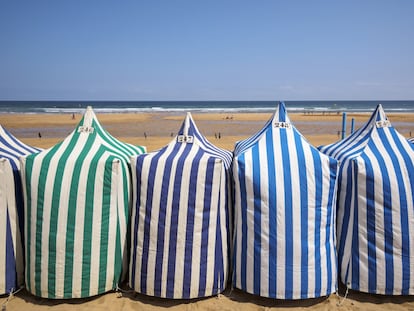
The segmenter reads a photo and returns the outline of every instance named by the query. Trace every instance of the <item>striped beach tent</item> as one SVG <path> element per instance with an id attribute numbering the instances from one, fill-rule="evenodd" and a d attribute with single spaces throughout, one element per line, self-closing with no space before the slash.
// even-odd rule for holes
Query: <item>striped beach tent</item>
<path id="1" fill-rule="evenodd" d="M 321 153 L 307 142 L 292 124 L 288 117 L 284 104 L 280 103 L 276 111 L 264 127 L 257 134 L 236 144 L 233 162 L 235 224 L 233 285 L 237 288 L 256 295 L 279 299 L 302 299 L 325 296 L 335 292 L 337 287 L 336 245 L 335 232 L 335 213 L 337 161 Z"/>
<path id="2" fill-rule="evenodd" d="M 225 288 L 228 276 L 230 240 L 230 205 L 231 201 L 230 180 L 231 153 L 213 146 L 199 132 L 189 112 L 176 137 L 167 145 L 158 151 L 132 158 L 131 163 L 133 170 L 133 198 L 130 274 L 130 286 L 137 292 L 148 295 L 166 298 L 181 299 L 210 296 L 222 292 Z"/>
<path id="3" fill-rule="evenodd" d="M 341 141 L 319 148 L 323 152 L 336 158 L 340 161 L 338 185 L 337 223 L 339 272 L 341 281 L 352 289 L 375 294 L 398 295 L 414 295 L 414 146 L 398 133 L 387 118 L 381 105 L 379 104 L 367 123 L 352 135 Z"/>
<path id="4" fill-rule="evenodd" d="M 38 152 L 39 149 L 31 147 L 17 140 L 14 136 L 0 125 L 0 294 L 7 294 L 16 290 L 24 284 L 24 271 L 22 242 L 23 236 L 23 195 L 20 172 L 20 168 L 19 157 Z"/>
<path id="5" fill-rule="evenodd" d="M 121 277 L 122 269 L 127 270 L 127 235 L 131 203 L 131 180 L 129 162 L 130 156 L 145 152 L 144 148 L 122 143 L 107 133 L 100 125 L 91 107 L 88 107 L 82 119 L 73 132 L 60 143 L 47 150 L 21 159 L 23 183 L 25 196 L 25 246 L 26 254 L 25 277 L 27 290 L 37 296 L 56 299 L 81 298 L 100 294 L 116 288 Z"/>
<path id="6" fill-rule="evenodd" d="M 414 137 L 412 137 L 408 139 L 409 142 L 414 143 Z"/>

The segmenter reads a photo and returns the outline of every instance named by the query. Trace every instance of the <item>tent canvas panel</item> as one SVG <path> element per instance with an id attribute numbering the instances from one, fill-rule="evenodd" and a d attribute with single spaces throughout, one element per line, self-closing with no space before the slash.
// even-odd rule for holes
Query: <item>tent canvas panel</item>
<path id="1" fill-rule="evenodd" d="M 393 128 L 379 104 L 368 121 L 359 131 L 343 140 L 321 148 L 321 150 L 341 160 L 338 187 L 338 220 L 337 224 L 339 269 L 341 281 L 352 289 L 375 294 L 398 295 L 408 295 L 414 293 L 412 268 L 414 259 L 410 251 L 414 246 L 414 201 L 413 197 L 414 187 L 414 152 L 411 144 Z"/>
<path id="2" fill-rule="evenodd" d="M 132 243 L 130 277 L 130 285 L 135 291 L 149 295 L 167 298 L 184 299 L 214 295 L 224 290 L 228 272 L 228 245 L 229 241 L 228 220 L 228 173 L 230 154 L 208 144 L 201 138 L 191 118 L 188 115 L 177 137 L 167 146 L 156 152 L 132 158 L 134 194 L 134 205 L 132 213 Z M 228 159 L 223 159 L 219 154 L 224 154 Z M 182 135 L 187 139 L 181 139 Z"/>
<path id="3" fill-rule="evenodd" d="M 38 149 L 28 146 L 21 142 L 0 125 L 0 220 L 0 294 L 7 294 L 18 290 L 24 283 L 23 273 L 24 269 L 23 264 L 24 258 L 22 246 L 23 214 L 23 193 L 20 172 L 19 157 L 39 151 Z"/>
<path id="4" fill-rule="evenodd" d="M 75 164 L 72 171 L 65 165 L 65 173 L 43 169 L 43 174 L 31 175 L 31 197 L 36 200 L 27 203 L 36 208 L 32 211 L 28 210 L 26 217 L 32 221 L 27 223 L 27 239 L 32 242 L 28 245 L 27 253 L 32 255 L 27 255 L 27 286 L 39 296 L 46 297 L 82 297 L 95 295 L 115 286 L 112 281 L 108 283 L 107 277 L 119 274 L 121 269 L 119 263 L 122 259 L 120 246 L 121 240 L 118 218 L 126 213 L 123 207 L 118 206 L 119 197 L 124 197 L 122 190 L 126 181 L 119 178 L 122 173 L 118 160 L 103 152 L 103 158 L 98 158 L 87 167 L 80 165 L 77 170 Z M 58 174 L 63 174 L 62 179 L 63 183 L 58 182 Z M 118 265 L 113 262 L 116 253 Z M 38 201 L 47 203 L 38 205 Z M 73 275 L 80 276 L 76 279 Z M 46 208 L 47 204 L 52 208 Z M 51 190 L 49 184 L 53 185 Z"/>
<path id="5" fill-rule="evenodd" d="M 126 269 L 127 226 L 129 221 L 130 199 L 130 170 L 128 160 L 131 155 L 140 153 L 143 149 L 118 142 L 102 129 L 92 110 L 88 109 L 75 131 L 62 142 L 51 148 L 34 156 L 29 156 L 21 160 L 24 170 L 26 209 L 26 250 L 28 254 L 26 261 L 26 283 L 29 291 L 38 296 L 55 299 L 80 298 L 93 296 L 116 288 L 121 279 L 121 272 Z"/>
<path id="6" fill-rule="evenodd" d="M 380 140 L 373 139 L 359 156 L 353 159 L 350 164 L 352 176 L 343 172 L 343 180 L 355 184 L 353 192 L 344 190 L 339 202 L 342 220 L 340 224 L 339 253 L 341 261 L 341 278 L 350 288 L 371 293 L 395 295 L 407 295 L 413 292 L 412 286 L 411 267 L 413 260 L 409 250 L 414 247 L 414 242 L 410 237 L 414 236 L 413 190 L 414 186 L 413 164 L 414 157 L 407 154 L 403 157 L 387 144 L 383 144 Z"/>
<path id="7" fill-rule="evenodd" d="M 0 284 L 0 293 L 9 293 L 17 290 L 23 283 L 23 253 L 21 247 L 21 234 L 20 230 L 22 222 L 22 215 L 23 211 L 18 209 L 23 206 L 20 204 L 16 204 L 16 200 L 21 194 L 18 189 L 20 186 L 20 177 L 16 167 L 13 171 L 14 163 L 2 158 L 0 161 L 0 175 L 3 180 L 0 184 L 0 228 L 1 232 L 0 247 L 0 273 L 1 277 Z"/>
<path id="8" fill-rule="evenodd" d="M 233 165 L 233 173 L 235 184 L 235 207 L 234 274 L 233 285 L 250 293 L 266 297 L 282 299 L 301 299 L 328 295 L 336 290 L 335 208 L 337 161 L 325 156 L 309 145 L 289 121 L 282 103 L 273 117 L 258 134 L 237 144 Z"/>

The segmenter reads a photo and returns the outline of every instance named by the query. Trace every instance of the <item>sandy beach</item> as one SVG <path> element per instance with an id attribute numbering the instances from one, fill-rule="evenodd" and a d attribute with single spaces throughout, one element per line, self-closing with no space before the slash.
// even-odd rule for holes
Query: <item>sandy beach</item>
<path id="1" fill-rule="evenodd" d="M 155 298 L 133 293 L 107 293 L 96 297 L 74 300 L 49 300 L 35 297 L 24 291 L 11 298 L 6 305 L 7 310 L 55 310 L 59 311 L 82 310 L 94 311 L 107 310 L 131 311 L 136 310 L 169 310 L 173 311 L 194 310 L 232 310 L 243 311 L 276 310 L 329 310 L 365 310 L 369 311 L 386 310 L 414 310 L 414 296 L 384 296 L 372 295 L 349 291 L 348 296 L 344 299 L 344 290 L 340 291 L 340 296 L 333 294 L 327 297 L 295 301 L 277 300 L 255 296 L 244 293 L 237 289 L 233 290 L 227 289 L 223 294 L 213 297 L 190 300 L 172 300 Z M 7 298 L 0 298 L 0 304 L 6 302 Z"/>
<path id="2" fill-rule="evenodd" d="M 347 298 L 343 299 L 346 289 L 341 285 L 338 296 L 334 294 L 328 297 L 298 301 L 275 300 L 258 297 L 228 288 L 223 294 L 216 297 L 192 300 L 173 300 L 159 299 L 138 294 L 129 291 L 123 294 L 114 292 L 86 299 L 62 301 L 37 298 L 23 290 L 7 302 L 8 296 L 0 296 L 0 304 L 6 304 L 7 310 L 158 310 L 162 309 L 173 310 L 298 310 L 306 309 L 315 310 L 414 310 L 414 296 L 390 296 L 370 295 L 349 290 Z M 154 151 L 168 143 L 177 132 L 186 115 L 180 114 L 164 113 L 138 114 L 97 114 L 98 119 L 108 132 L 122 141 L 147 147 L 148 151 Z M 73 120 L 72 114 L 0 114 L 0 124 L 22 141 L 35 147 L 48 148 L 63 140 L 74 128 L 82 116 L 77 114 Z M 213 113 L 193 114 L 194 120 L 202 133 L 215 145 L 232 151 L 236 142 L 250 136 L 263 127 L 265 123 L 270 117 L 272 113 L 237 113 L 233 114 Z M 315 146 L 329 144 L 340 139 L 342 115 L 334 113 L 328 114 L 321 113 L 317 114 L 291 113 L 290 117 L 292 122 L 311 144 Z M 391 123 L 401 134 L 408 138 L 414 131 L 414 114 L 388 114 Z M 349 134 L 351 119 L 355 118 L 355 130 L 369 119 L 370 113 L 349 114 L 347 121 L 347 133 Z"/>
<path id="3" fill-rule="evenodd" d="M 109 133 L 122 141 L 138 145 L 145 145 L 148 151 L 154 151 L 168 143 L 177 132 L 185 117 L 183 113 L 131 113 L 125 114 L 119 113 L 117 114 L 97 114 L 99 121 Z M 76 114 L 74 120 L 71 114 L 0 114 L 0 124 L 7 129 L 19 139 L 30 145 L 43 148 L 51 147 L 65 138 L 74 128 L 83 116 Z M 232 114 L 220 113 L 194 113 L 192 116 L 201 132 L 212 143 L 219 147 L 232 151 L 236 142 L 252 135 L 262 128 L 267 120 L 271 117 L 272 113 L 236 113 Z M 339 140 L 342 126 L 342 115 L 335 113 L 315 113 L 311 114 L 299 113 L 289 113 L 290 119 L 295 126 L 310 143 L 315 146 L 328 144 Z M 395 113 L 387 115 L 395 128 L 406 137 L 410 137 L 410 133 L 414 135 L 414 114 Z M 355 118 L 355 131 L 368 120 L 370 113 L 347 114 L 347 134 L 350 134 L 351 118 Z"/>

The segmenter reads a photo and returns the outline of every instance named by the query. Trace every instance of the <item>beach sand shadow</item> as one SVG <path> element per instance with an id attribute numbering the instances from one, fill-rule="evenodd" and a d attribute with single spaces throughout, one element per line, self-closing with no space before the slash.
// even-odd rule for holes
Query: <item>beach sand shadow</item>
<path id="1" fill-rule="evenodd" d="M 170 299 L 155 297 L 137 293 L 128 287 L 123 287 L 122 292 L 110 292 L 95 296 L 86 298 L 72 299 L 51 299 L 41 298 L 30 294 L 27 290 L 23 290 L 15 295 L 31 306 L 50 307 L 59 306 L 65 308 L 65 305 L 78 309 L 88 308 L 92 306 L 96 306 L 104 309 L 109 304 L 114 307 L 127 305 L 136 308 L 153 310 L 154 309 L 177 308 L 185 310 L 196 309 L 230 309 L 237 308 L 243 306 L 244 309 L 254 308 L 256 311 L 257 307 L 266 309 L 275 308 L 285 308 L 295 310 L 306 308 L 321 310 L 328 310 L 342 307 L 346 310 L 361 306 L 370 310 L 382 309 L 381 305 L 397 305 L 401 308 L 405 308 L 414 302 L 414 296 L 389 296 L 369 294 L 351 290 L 349 290 L 345 299 L 346 287 L 342 284 L 339 285 L 339 296 L 333 294 L 329 296 L 311 299 L 295 300 L 287 300 L 267 298 L 247 293 L 240 290 L 229 287 L 221 294 L 215 296 L 191 299 Z M 2 304 L 7 299 L 7 295 L 0 296 Z"/>
<path id="2" fill-rule="evenodd" d="M 227 296 L 230 300 L 241 303 L 251 303 L 258 306 L 270 308 L 274 307 L 295 308 L 303 308 L 315 306 L 327 301 L 330 296 L 326 296 L 317 298 L 304 299 L 294 300 L 290 300 L 276 299 L 263 297 L 256 295 L 250 294 L 238 289 L 226 289 L 223 295 Z"/>
<path id="3" fill-rule="evenodd" d="M 368 303 L 377 304 L 377 305 L 390 303 L 391 304 L 395 304 L 414 303 L 414 295 L 389 295 L 373 294 L 361 292 L 354 290 L 349 289 L 348 293 L 345 299 L 354 300 L 361 303 Z M 346 293 L 346 286 L 339 281 L 339 286 L 338 290 L 340 297 L 344 297 Z"/>
<path id="4" fill-rule="evenodd" d="M 107 293 L 85 298 L 77 298 L 71 299 L 73 298 L 65 299 L 52 299 L 39 297 L 34 295 L 30 293 L 25 289 L 21 289 L 23 290 L 19 293 L 15 295 L 19 297 L 27 303 L 35 305 L 46 306 L 55 306 L 64 304 L 73 305 L 80 305 L 97 300 L 106 295 Z"/>
<path id="5" fill-rule="evenodd" d="M 132 300 L 130 301 L 138 302 L 144 305 L 149 305 L 153 307 L 162 308 L 169 308 L 178 306 L 182 306 L 191 305 L 201 301 L 211 299 L 211 297 L 196 298 L 190 299 L 174 299 L 155 297 L 142 294 L 134 292 L 129 292 L 127 293 L 123 293 L 123 297 Z"/>
<path id="6" fill-rule="evenodd" d="M 278 307 L 291 308 L 300 308 L 311 307 L 322 303 L 328 299 L 328 297 L 324 297 L 311 299 L 297 300 L 286 300 L 266 298 L 246 293 L 237 289 L 226 289 L 221 295 L 191 299 L 170 299 L 154 297 L 136 293 L 131 293 L 123 294 L 123 297 L 128 298 L 134 301 L 139 302 L 145 305 L 151 305 L 152 307 L 165 308 L 169 308 L 178 306 L 195 305 L 196 303 L 214 299 L 218 299 L 218 304 L 220 299 L 224 298 L 237 303 L 247 303 L 266 308 Z"/>

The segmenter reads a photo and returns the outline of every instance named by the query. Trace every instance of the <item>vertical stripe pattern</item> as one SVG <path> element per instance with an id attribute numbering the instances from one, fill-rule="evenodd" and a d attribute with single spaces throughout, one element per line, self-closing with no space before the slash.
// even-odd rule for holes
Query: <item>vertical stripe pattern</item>
<path id="1" fill-rule="evenodd" d="M 283 103 L 280 103 L 274 115 L 260 132 L 250 138 L 236 144 L 233 162 L 235 225 L 233 272 L 233 282 L 234 286 L 247 292 L 265 297 L 281 299 L 303 299 L 329 295 L 337 289 L 336 243 L 335 236 L 335 213 L 337 161 L 321 153 L 306 141 L 290 122 Z"/>
<path id="2" fill-rule="evenodd" d="M 23 235 L 21 230 L 23 230 L 23 196 L 21 180 L 19 158 L 29 154 L 38 152 L 39 149 L 28 146 L 18 140 L 9 132 L 0 126 L 0 294 L 7 294 L 18 289 L 24 283 L 23 276 L 23 272 L 24 268 L 23 263 L 24 258 L 22 244 Z"/>
<path id="3" fill-rule="evenodd" d="M 28 291 L 37 296 L 56 299 L 79 298 L 97 295 L 116 288 L 121 277 L 122 269 L 126 269 L 127 226 L 129 221 L 129 213 L 131 205 L 130 194 L 131 184 L 129 162 L 130 156 L 145 152 L 144 148 L 122 143 L 109 135 L 100 125 L 92 109 L 88 107 L 84 116 L 74 131 L 64 141 L 49 149 L 34 155 L 21 159 L 25 192 L 25 210 L 26 284 Z"/>
<path id="4" fill-rule="evenodd" d="M 341 164 L 339 173 L 337 210 L 338 214 L 337 228 L 338 240 L 338 256 L 341 281 L 352 289 L 375 294 L 398 295 L 410 295 L 414 294 L 414 179 L 414 147 L 392 127 L 383 110 L 382 106 L 378 105 L 368 122 L 357 132 L 343 140 L 321 148 L 323 152 L 340 160 Z"/>
<path id="5" fill-rule="evenodd" d="M 200 133 L 189 113 L 186 118 L 176 138 L 161 150 L 148 154 L 132 157 L 131 162 L 133 173 L 133 201 L 131 239 L 130 285 L 136 292 L 164 298 L 184 299 L 216 295 L 224 290 L 228 276 L 230 243 L 230 205 L 229 182 L 231 159 L 231 153 L 213 146 Z"/>

